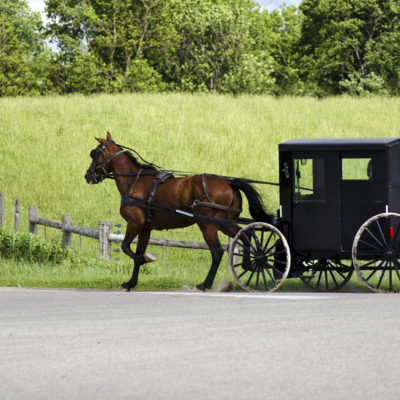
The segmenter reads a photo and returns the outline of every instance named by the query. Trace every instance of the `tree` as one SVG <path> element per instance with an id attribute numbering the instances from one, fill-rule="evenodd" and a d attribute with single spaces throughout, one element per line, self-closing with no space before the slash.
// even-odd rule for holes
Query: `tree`
<path id="1" fill-rule="evenodd" d="M 393 94 L 398 94 L 400 90 L 399 82 L 400 72 L 400 3 L 396 0 L 304 0 L 299 7 L 304 16 L 300 44 L 303 50 L 301 65 L 304 71 L 303 76 L 309 82 L 315 82 L 319 89 L 320 94 L 340 93 L 352 86 L 351 81 L 356 85 L 368 82 L 377 81 L 374 77 L 380 78 L 382 83 L 381 90 L 373 85 L 375 92 L 386 90 Z M 368 85 L 364 86 L 364 90 L 368 90 Z"/>
<path id="2" fill-rule="evenodd" d="M 55 0 L 47 0 L 47 15 L 51 22 L 50 27 L 53 37 L 57 42 L 65 61 L 75 64 L 73 70 L 78 72 L 79 60 L 83 61 L 86 66 L 86 77 L 89 73 L 92 84 L 96 74 L 97 85 L 89 84 L 94 89 L 111 91 L 132 90 L 137 90 L 137 85 L 128 86 L 132 81 L 132 72 L 139 65 L 137 61 L 145 58 L 156 59 L 163 53 L 168 53 L 173 45 L 175 32 L 168 17 L 168 1 L 156 0 L 66 0 L 62 2 Z M 147 63 L 147 76 L 152 81 L 157 74 L 150 63 Z M 81 83 L 75 79 L 72 90 L 82 88 L 86 80 L 82 77 Z M 105 81 L 100 85 L 101 79 Z M 80 78 L 78 73 L 75 78 Z M 142 61 L 141 67 L 145 66 Z"/>
<path id="3" fill-rule="evenodd" d="M 273 10 L 270 14 L 267 10 L 257 13 L 251 25 L 251 34 L 255 42 L 254 47 L 256 52 L 260 51 L 268 53 L 272 59 L 272 71 L 271 76 L 275 81 L 273 92 L 278 95 L 285 94 L 292 94 L 299 95 L 304 94 L 305 89 L 303 83 L 300 78 L 300 70 L 298 61 L 300 56 L 298 43 L 299 44 L 302 22 L 302 16 L 297 7 L 293 6 L 288 7 L 283 6 L 278 10 Z"/>
<path id="4" fill-rule="evenodd" d="M 39 12 L 35 12 L 30 9 L 26 0 L 2 0 L 0 3 L 0 14 L 6 17 L 12 26 L 14 33 L 18 39 L 22 50 L 31 55 L 42 52 L 45 46 L 45 39 L 44 30 L 41 17 Z"/>
<path id="5" fill-rule="evenodd" d="M 0 96 L 13 96 L 23 94 L 28 82 L 28 66 L 24 59 L 22 50 L 19 44 L 18 38 L 13 29 L 12 25 L 8 20 L 4 14 L 0 14 Z"/>
<path id="6" fill-rule="evenodd" d="M 2 39 L 2 43 L 0 53 L 1 75 L 2 87 L 1 91 L 3 95 L 12 94 L 39 94 L 46 93 L 51 87 L 48 77 L 48 63 L 50 54 L 45 41 L 46 38 L 40 14 L 31 10 L 25 0 L 3 0 L 0 4 L 0 16 L 2 26 L 0 32 Z"/>
<path id="7" fill-rule="evenodd" d="M 179 44 L 173 56 L 165 62 L 164 74 L 174 87 L 189 91 L 212 91 L 236 93 L 246 92 L 253 93 L 269 93 L 273 83 L 271 61 L 268 52 L 254 52 L 254 41 L 251 35 L 251 24 L 255 14 L 259 12 L 255 7 L 255 3 L 247 0 L 207 0 L 200 2 L 196 0 L 188 0 L 178 4 L 173 11 L 174 18 L 180 40 Z"/>

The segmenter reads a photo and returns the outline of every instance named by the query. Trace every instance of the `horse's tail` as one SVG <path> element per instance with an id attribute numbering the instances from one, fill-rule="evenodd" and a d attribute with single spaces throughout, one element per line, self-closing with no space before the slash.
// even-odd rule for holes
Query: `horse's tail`
<path id="1" fill-rule="evenodd" d="M 230 184 L 233 189 L 237 189 L 241 191 L 246 195 L 249 205 L 249 211 L 253 219 L 257 221 L 269 223 L 273 223 L 273 216 L 267 213 L 265 210 L 263 202 L 259 193 L 253 186 L 244 179 L 236 178 L 230 178 Z"/>

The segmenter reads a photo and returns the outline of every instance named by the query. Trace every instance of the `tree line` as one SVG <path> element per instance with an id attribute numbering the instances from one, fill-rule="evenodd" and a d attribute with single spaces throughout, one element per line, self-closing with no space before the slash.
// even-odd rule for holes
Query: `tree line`
<path id="1" fill-rule="evenodd" d="M 274 95 L 302 95 L 323 96 L 345 94 L 362 96 L 375 94 L 396 96 L 400 94 L 400 4 L 398 0 L 303 0 L 299 7 L 285 6 L 273 11 L 264 10 L 253 0 L 45 0 L 48 23 L 44 27 L 39 13 L 31 10 L 25 0 L 3 0 L 0 4 L 0 96 L 82 93 L 157 92 L 172 91 L 267 94 Z"/>

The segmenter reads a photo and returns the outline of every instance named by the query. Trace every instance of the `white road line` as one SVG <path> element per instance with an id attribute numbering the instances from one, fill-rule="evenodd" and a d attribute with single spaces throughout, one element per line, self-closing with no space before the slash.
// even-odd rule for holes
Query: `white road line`
<path id="1" fill-rule="evenodd" d="M 264 294 L 260 293 L 232 292 L 207 292 L 205 293 L 201 292 L 179 291 L 161 291 L 133 290 L 128 294 L 142 294 L 166 296 L 183 296 L 208 297 L 238 298 L 243 299 L 257 299 L 280 300 L 325 300 L 337 298 L 338 296 L 332 293 L 320 294 L 282 294 L 278 292 L 274 293 L 266 293 Z M 30 288 L 8 287 L 0 287 L 0 293 L 9 291 L 22 292 L 40 292 L 63 291 L 68 292 L 75 291 L 91 293 L 92 292 L 117 293 L 121 295 L 125 293 L 114 290 L 95 289 L 57 288 Z"/>
<path id="2" fill-rule="evenodd" d="M 204 297 L 213 297 L 236 298 L 240 298 L 259 299 L 282 300 L 326 300 L 336 298 L 336 296 L 329 295 L 325 296 L 317 295 L 284 295 L 276 293 L 277 294 L 260 294 L 256 293 L 252 294 L 248 293 L 234 293 L 230 292 L 228 293 L 208 292 L 204 293 L 198 292 L 186 292 L 176 291 L 172 292 L 164 291 L 136 291 L 130 293 L 137 293 L 157 295 L 189 296 Z"/>

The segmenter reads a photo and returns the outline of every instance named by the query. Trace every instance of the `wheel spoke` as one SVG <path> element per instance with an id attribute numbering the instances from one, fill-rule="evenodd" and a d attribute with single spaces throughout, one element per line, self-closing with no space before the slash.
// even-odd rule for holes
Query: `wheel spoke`
<path id="1" fill-rule="evenodd" d="M 380 252 L 382 251 L 382 248 L 380 248 L 376 246 L 371 243 L 367 242 L 364 240 L 360 239 L 359 242 L 360 243 L 364 244 Z"/>
<path id="2" fill-rule="evenodd" d="M 319 274 L 316 288 L 318 289 L 319 287 L 320 282 L 322 274 L 322 271 L 319 271 Z"/>
<path id="3" fill-rule="evenodd" d="M 257 291 L 258 287 L 259 279 L 260 271 L 257 271 L 256 282 L 255 290 L 256 289 Z"/>
<path id="4" fill-rule="evenodd" d="M 251 250 L 255 253 L 257 250 L 254 246 L 251 241 L 246 234 L 245 236 L 244 234 L 244 237 L 247 241 L 250 246 L 251 249 L 247 249 L 248 251 L 252 251 Z"/>
<path id="5" fill-rule="evenodd" d="M 346 279 L 346 276 L 340 271 L 338 270 L 334 271 L 344 279 Z"/>
<path id="6" fill-rule="evenodd" d="M 267 249 L 272 237 L 274 233 L 273 231 L 270 231 L 270 233 L 264 246 L 263 247 L 262 251 L 265 253 L 266 249 Z"/>
<path id="7" fill-rule="evenodd" d="M 384 243 L 384 244 L 387 249 L 388 245 L 387 242 L 385 238 L 381 227 L 378 219 L 376 219 L 375 222 L 378 227 L 380 233 Z"/>
<path id="8" fill-rule="evenodd" d="M 266 278 L 264 271 L 264 268 L 262 268 L 262 273 L 264 284 L 266 290 L 267 292 L 269 288 L 268 287 L 267 281 Z M 276 287 L 276 282 L 275 285 Z"/>
<path id="9" fill-rule="evenodd" d="M 253 269 L 251 274 L 245 285 L 248 286 L 249 286 L 249 284 L 254 274 L 255 270 L 256 269 Z"/>
<path id="10" fill-rule="evenodd" d="M 284 272 L 283 272 L 274 266 L 274 265 L 267 262 L 267 265 L 273 270 L 281 275 L 281 277 L 283 276 Z M 284 264 L 286 264 L 285 262 Z"/>
<path id="11" fill-rule="evenodd" d="M 366 231 L 370 234 L 370 236 L 374 238 L 377 243 L 378 243 L 381 248 L 382 249 L 386 248 L 385 247 L 378 239 L 368 228 L 369 227 L 366 227 Z"/>
<path id="12" fill-rule="evenodd" d="M 378 283 L 376 287 L 378 290 L 382 282 L 384 274 L 385 274 L 386 270 L 384 268 L 381 273 L 381 275 Z"/>
<path id="13" fill-rule="evenodd" d="M 256 247 L 257 248 L 261 247 L 260 246 L 260 243 L 257 235 L 253 226 L 250 231 L 254 240 Z"/>
<path id="14" fill-rule="evenodd" d="M 265 269 L 267 273 L 271 279 L 274 283 L 275 287 L 277 284 L 277 283 L 274 276 L 273 275 L 266 266 L 263 266 L 263 270 Z M 269 264 L 267 265 L 272 269 L 274 269 L 274 267 Z M 283 274 L 278 269 L 277 273 L 278 271 L 281 275 L 282 276 Z"/>
<path id="15" fill-rule="evenodd" d="M 336 287 L 340 287 L 339 286 L 337 282 L 333 272 L 332 271 L 331 269 L 330 271 L 329 271 Z"/>
<path id="16" fill-rule="evenodd" d="M 243 262 L 239 262 L 239 263 L 233 265 L 233 268 L 235 268 L 239 267 L 243 265 Z"/>
<path id="17" fill-rule="evenodd" d="M 363 269 L 368 266 L 377 262 L 378 260 L 375 259 L 367 263 L 362 265 L 360 268 L 360 270 Z M 384 263 L 382 262 L 384 261 L 380 260 L 380 264 Z"/>
<path id="18" fill-rule="evenodd" d="M 328 271 L 326 270 L 324 271 L 325 279 L 325 285 L 327 291 L 328 289 Z"/>
<path id="19" fill-rule="evenodd" d="M 370 281 L 368 280 L 378 271 L 376 269 L 372 271 L 370 275 L 366 278 L 365 279 L 366 281 Z"/>
<path id="20" fill-rule="evenodd" d="M 239 279 L 245 274 L 250 271 L 248 270 L 243 270 L 240 274 L 239 276 L 238 274 L 238 279 Z"/>

